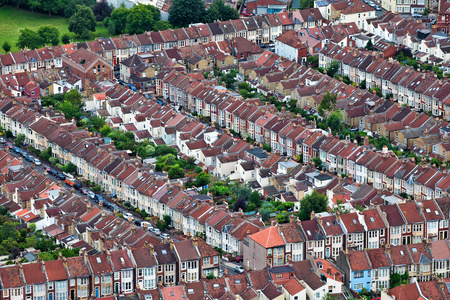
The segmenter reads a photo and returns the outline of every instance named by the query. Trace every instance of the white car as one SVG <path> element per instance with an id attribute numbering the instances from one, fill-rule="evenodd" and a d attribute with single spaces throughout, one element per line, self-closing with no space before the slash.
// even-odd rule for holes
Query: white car
<path id="1" fill-rule="evenodd" d="M 235 266 L 234 271 L 236 271 L 238 273 L 244 273 L 245 269 L 241 266 Z"/>
<path id="2" fill-rule="evenodd" d="M 95 195 L 95 193 L 91 191 L 90 190 L 87 194 L 88 197 L 92 199 L 94 199 Z"/>
<path id="3" fill-rule="evenodd" d="M 123 215 L 126 220 L 130 220 L 132 221 L 134 220 L 134 216 L 130 213 L 124 213 Z"/>
<path id="4" fill-rule="evenodd" d="M 154 234 L 158 236 L 161 235 L 161 232 L 159 228 L 154 228 L 153 231 Z"/>
<path id="5" fill-rule="evenodd" d="M 42 165 L 42 164 L 38 158 L 35 158 L 34 161 L 35 165 L 38 166 Z"/>
<path id="6" fill-rule="evenodd" d="M 160 235 L 161 237 L 166 239 L 167 237 L 167 239 L 171 237 L 170 236 L 168 233 L 163 233 Z"/>

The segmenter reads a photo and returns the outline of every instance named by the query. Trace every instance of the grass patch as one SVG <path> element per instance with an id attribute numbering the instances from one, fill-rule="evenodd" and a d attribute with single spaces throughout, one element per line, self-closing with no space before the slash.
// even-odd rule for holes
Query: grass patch
<path id="1" fill-rule="evenodd" d="M 36 31 L 40 26 L 49 25 L 56 27 L 60 32 L 61 37 L 64 33 L 68 33 L 71 39 L 76 42 L 85 41 L 76 35 L 68 31 L 68 19 L 60 16 L 54 16 L 50 17 L 46 14 L 33 12 L 21 9 L 17 10 L 15 7 L 9 6 L 0 6 L 0 47 L 7 40 L 11 46 L 11 52 L 15 52 L 20 51 L 16 45 L 20 33 L 20 29 L 29 28 Z M 92 40 L 98 37 L 104 37 L 109 35 L 106 29 L 101 22 L 98 22 L 95 32 L 91 34 L 91 37 L 87 40 Z M 0 52 L 4 53 L 3 49 L 0 48 Z"/>

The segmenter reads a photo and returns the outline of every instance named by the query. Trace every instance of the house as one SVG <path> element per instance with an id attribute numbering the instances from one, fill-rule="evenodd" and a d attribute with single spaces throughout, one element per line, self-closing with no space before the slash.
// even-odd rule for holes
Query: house
<path id="1" fill-rule="evenodd" d="M 126 250 L 120 250 L 116 251 L 112 251 L 110 256 L 111 264 L 113 268 L 114 274 L 114 283 L 113 285 L 115 294 L 128 294 L 133 292 L 135 287 L 134 276 L 134 267 L 128 255 Z"/>
<path id="2" fill-rule="evenodd" d="M 113 73 L 113 67 L 110 62 L 91 52 L 83 48 L 81 48 L 68 55 L 62 57 L 63 67 L 69 67 L 71 71 L 75 76 L 79 77 L 82 81 L 83 87 L 83 91 L 90 85 L 88 84 L 98 80 L 105 80 L 114 78 Z"/>
<path id="3" fill-rule="evenodd" d="M 293 30 L 288 30 L 290 31 L 285 32 L 279 36 L 275 40 L 275 53 L 292 61 L 300 63 L 301 61 L 305 62 L 307 55 L 307 48 Z"/>
<path id="4" fill-rule="evenodd" d="M 364 288 L 371 291 L 371 279 L 373 267 L 372 267 L 369 259 L 365 250 L 356 250 L 354 251 L 347 251 L 343 252 L 337 257 L 336 261 L 337 265 L 347 276 L 345 276 L 345 284 L 351 289 L 355 291 L 360 292 Z"/>
<path id="5" fill-rule="evenodd" d="M 285 264 L 285 243 L 278 230 L 278 226 L 272 226 L 251 235 L 247 236 L 244 242 L 243 257 L 244 265 L 252 270 L 261 270 L 269 266 L 280 266 Z"/>
<path id="6" fill-rule="evenodd" d="M 375 17 L 376 10 L 372 7 L 366 3 L 360 0 L 358 0 L 349 6 L 340 13 L 341 17 L 341 21 L 344 23 L 350 23 L 354 22 L 358 27 L 359 29 L 368 30 L 367 19 Z"/>

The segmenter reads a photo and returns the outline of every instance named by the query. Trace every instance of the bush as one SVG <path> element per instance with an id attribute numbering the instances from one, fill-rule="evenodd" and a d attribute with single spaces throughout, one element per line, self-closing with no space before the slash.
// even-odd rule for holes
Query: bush
<path id="1" fill-rule="evenodd" d="M 271 146 L 267 145 L 268 144 L 263 144 L 263 149 L 268 152 L 271 152 L 272 149 Z"/>
<path id="2" fill-rule="evenodd" d="M 49 160 L 49 161 L 52 165 L 56 165 L 59 161 L 58 159 L 54 157 L 50 157 Z"/>
<path id="3" fill-rule="evenodd" d="M 96 192 L 100 192 L 102 189 L 103 188 L 99 185 L 98 184 L 94 185 L 91 189 L 92 189 L 92 191 Z"/>

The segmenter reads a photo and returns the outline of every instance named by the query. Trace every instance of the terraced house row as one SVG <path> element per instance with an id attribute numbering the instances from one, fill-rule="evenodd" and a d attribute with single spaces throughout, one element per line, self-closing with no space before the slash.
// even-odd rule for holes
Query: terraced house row
<path id="1" fill-rule="evenodd" d="M 319 55 L 319 65 L 326 68 L 334 59 L 340 62 L 339 74 L 348 76 L 350 80 L 359 84 L 364 80 L 368 88 L 376 87 L 380 89 L 383 95 L 391 95 L 398 103 L 407 105 L 413 108 L 417 111 L 427 111 L 431 112 L 433 116 L 441 116 L 448 121 L 450 114 L 450 109 L 449 96 L 450 86 L 446 78 L 439 80 L 435 74 L 428 72 L 419 72 L 408 66 L 403 66 L 398 62 L 390 59 L 386 59 L 375 53 L 344 47 L 329 42 L 321 51 Z"/>
<path id="2" fill-rule="evenodd" d="M 62 57 L 80 48 L 85 48 L 100 56 L 111 64 L 115 65 L 135 54 L 150 57 L 153 52 L 157 51 L 230 39 L 234 37 L 241 37 L 258 44 L 264 44 L 272 41 L 286 30 L 294 29 L 299 30 L 303 28 L 320 26 L 325 20 L 319 10 L 315 8 L 306 10 L 263 15 L 234 20 L 203 24 L 193 24 L 186 28 L 170 29 L 162 31 L 148 32 L 138 35 L 125 35 L 113 38 L 100 38 L 88 42 L 51 47 L 35 50 L 28 50 L 5 54 L 0 57 L 1 75 L 32 71 L 38 68 L 45 68 L 62 67 Z"/>
<path id="3" fill-rule="evenodd" d="M 179 282 L 186 284 L 202 281 L 202 270 L 206 268 L 214 268 L 217 275 L 219 266 L 218 253 L 203 241 L 195 239 L 161 244 L 148 244 L 144 247 L 125 250 L 107 251 L 94 255 L 89 255 L 82 251 L 80 256 L 67 258 L 60 255 L 59 260 L 45 261 L 38 260 L 32 263 L 22 264 L 17 262 L 11 266 L 4 266 L 0 268 L 0 286 L 2 290 L 0 296 L 1 300 L 26 299 L 53 299 L 57 300 L 76 299 L 99 299 L 116 295 L 136 294 L 143 295 L 159 295 L 159 289 L 163 290 L 163 286 L 172 286 Z"/>

